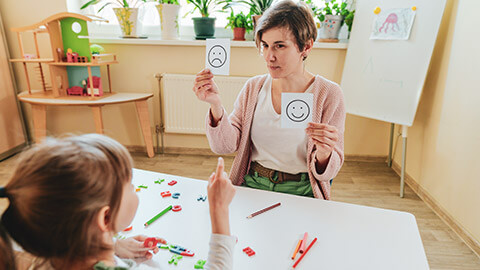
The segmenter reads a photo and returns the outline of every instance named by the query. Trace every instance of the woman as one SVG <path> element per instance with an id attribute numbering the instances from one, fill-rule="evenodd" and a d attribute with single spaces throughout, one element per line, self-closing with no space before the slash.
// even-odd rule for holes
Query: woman
<path id="1" fill-rule="evenodd" d="M 231 171 L 230 177 L 233 183 L 250 187 L 330 200 L 331 179 L 335 177 L 344 162 L 343 140 L 345 117 L 345 111 L 342 91 L 338 85 L 306 70 L 304 63 L 312 49 L 317 32 L 316 26 L 310 9 L 302 2 L 283 1 L 272 7 L 263 14 L 257 26 L 255 36 L 256 44 L 265 60 L 269 73 L 249 79 L 236 100 L 233 111 L 228 118 L 221 103 L 219 90 L 213 79 L 212 73 L 208 70 L 203 70 L 197 74 L 193 89 L 198 98 L 211 106 L 207 116 L 207 135 L 212 151 L 223 154 L 237 152 Z M 312 120 L 306 129 L 282 129 L 280 124 L 281 120 L 281 93 L 314 93 Z"/>

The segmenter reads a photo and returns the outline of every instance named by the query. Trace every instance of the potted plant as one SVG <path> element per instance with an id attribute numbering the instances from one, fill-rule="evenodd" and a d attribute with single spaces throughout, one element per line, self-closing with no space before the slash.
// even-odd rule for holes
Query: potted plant
<path id="1" fill-rule="evenodd" d="M 347 8 L 348 4 L 343 0 L 337 3 L 337 1 L 333 0 L 325 3 L 325 7 L 321 8 L 317 8 L 312 2 L 312 0 L 307 0 L 306 2 L 312 9 L 315 15 L 319 20 L 321 24 L 322 29 L 319 41 L 338 41 L 339 32 L 344 23 L 347 25 L 349 33 L 352 27 L 355 10 L 350 10 Z"/>
<path id="2" fill-rule="evenodd" d="M 212 17 L 209 17 L 210 13 L 210 9 L 214 8 L 216 4 L 215 0 L 187 0 L 187 2 L 194 5 L 194 9 L 189 13 L 192 13 L 196 10 L 198 10 L 202 17 L 194 17 L 192 18 L 194 25 L 194 31 L 197 39 L 205 39 L 213 37 L 215 33 L 215 22 L 216 18 Z"/>
<path id="3" fill-rule="evenodd" d="M 228 22 L 228 23 L 225 28 L 230 27 L 233 31 L 234 36 L 233 40 L 245 40 L 245 33 L 250 31 L 253 30 L 253 26 L 252 21 L 250 14 L 246 15 L 241 12 L 235 15 L 232 8 L 231 15 L 227 18 Z"/>
<path id="4" fill-rule="evenodd" d="M 118 7 L 113 8 L 114 12 L 117 17 L 122 33 L 123 37 L 139 37 L 140 33 L 139 11 L 138 7 L 142 4 L 146 3 L 148 0 L 117 0 L 113 1 L 103 0 L 90 0 L 81 7 L 82 10 L 92 5 L 103 4 L 101 8 L 97 11 L 99 12 L 109 5 L 114 5 Z"/>
<path id="5" fill-rule="evenodd" d="M 257 22 L 263 13 L 271 6 L 274 1 L 275 0 L 224 0 L 219 3 L 225 4 L 224 8 L 222 9 L 231 8 L 233 5 L 240 4 L 244 5 L 250 8 L 250 13 L 252 17 L 254 29 Z"/>
<path id="6" fill-rule="evenodd" d="M 161 35 L 162 39 L 178 39 L 179 35 L 179 26 L 178 19 L 179 15 L 180 7 L 178 0 L 158 0 L 159 4 L 156 7 L 158 11 L 160 19 Z"/>

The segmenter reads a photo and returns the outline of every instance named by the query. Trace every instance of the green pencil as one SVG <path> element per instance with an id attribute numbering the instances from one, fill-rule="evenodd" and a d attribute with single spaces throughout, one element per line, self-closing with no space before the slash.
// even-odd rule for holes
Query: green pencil
<path id="1" fill-rule="evenodd" d="M 161 212 L 152 218 L 143 225 L 146 227 L 155 221 L 163 215 L 172 209 L 172 205 L 170 205 Z"/>

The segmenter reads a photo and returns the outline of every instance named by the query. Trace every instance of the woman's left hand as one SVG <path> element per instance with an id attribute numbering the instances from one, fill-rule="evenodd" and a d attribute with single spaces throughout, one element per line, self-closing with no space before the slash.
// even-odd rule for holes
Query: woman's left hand
<path id="1" fill-rule="evenodd" d="M 309 122 L 306 131 L 308 137 L 312 139 L 317 148 L 316 154 L 317 162 L 321 164 L 326 164 L 335 146 L 338 142 L 340 136 L 337 128 L 334 126 L 322 123 Z"/>
<path id="2" fill-rule="evenodd" d="M 152 251 L 155 255 L 160 249 L 156 246 L 146 247 L 144 246 L 144 242 L 148 237 L 144 235 L 139 235 L 131 237 L 124 239 L 118 239 L 115 243 L 114 250 L 116 255 L 121 258 L 129 258 L 127 259 L 142 258 L 151 259 L 153 255 L 152 256 Z M 161 238 L 156 238 L 159 243 L 166 244 L 165 240 Z"/>

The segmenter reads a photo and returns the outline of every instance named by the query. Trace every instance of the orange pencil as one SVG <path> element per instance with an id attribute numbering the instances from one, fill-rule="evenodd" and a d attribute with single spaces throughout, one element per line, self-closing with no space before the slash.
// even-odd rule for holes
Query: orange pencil
<path id="1" fill-rule="evenodd" d="M 300 239 L 298 243 L 292 256 L 292 260 L 294 260 L 302 242 L 302 239 Z"/>
<path id="2" fill-rule="evenodd" d="M 310 244 L 305 251 L 301 256 L 295 263 L 293 266 L 294 269 L 303 258 L 307 253 L 311 247 L 312 247 L 315 242 L 316 242 L 317 238 L 314 238 L 314 239 Z"/>

